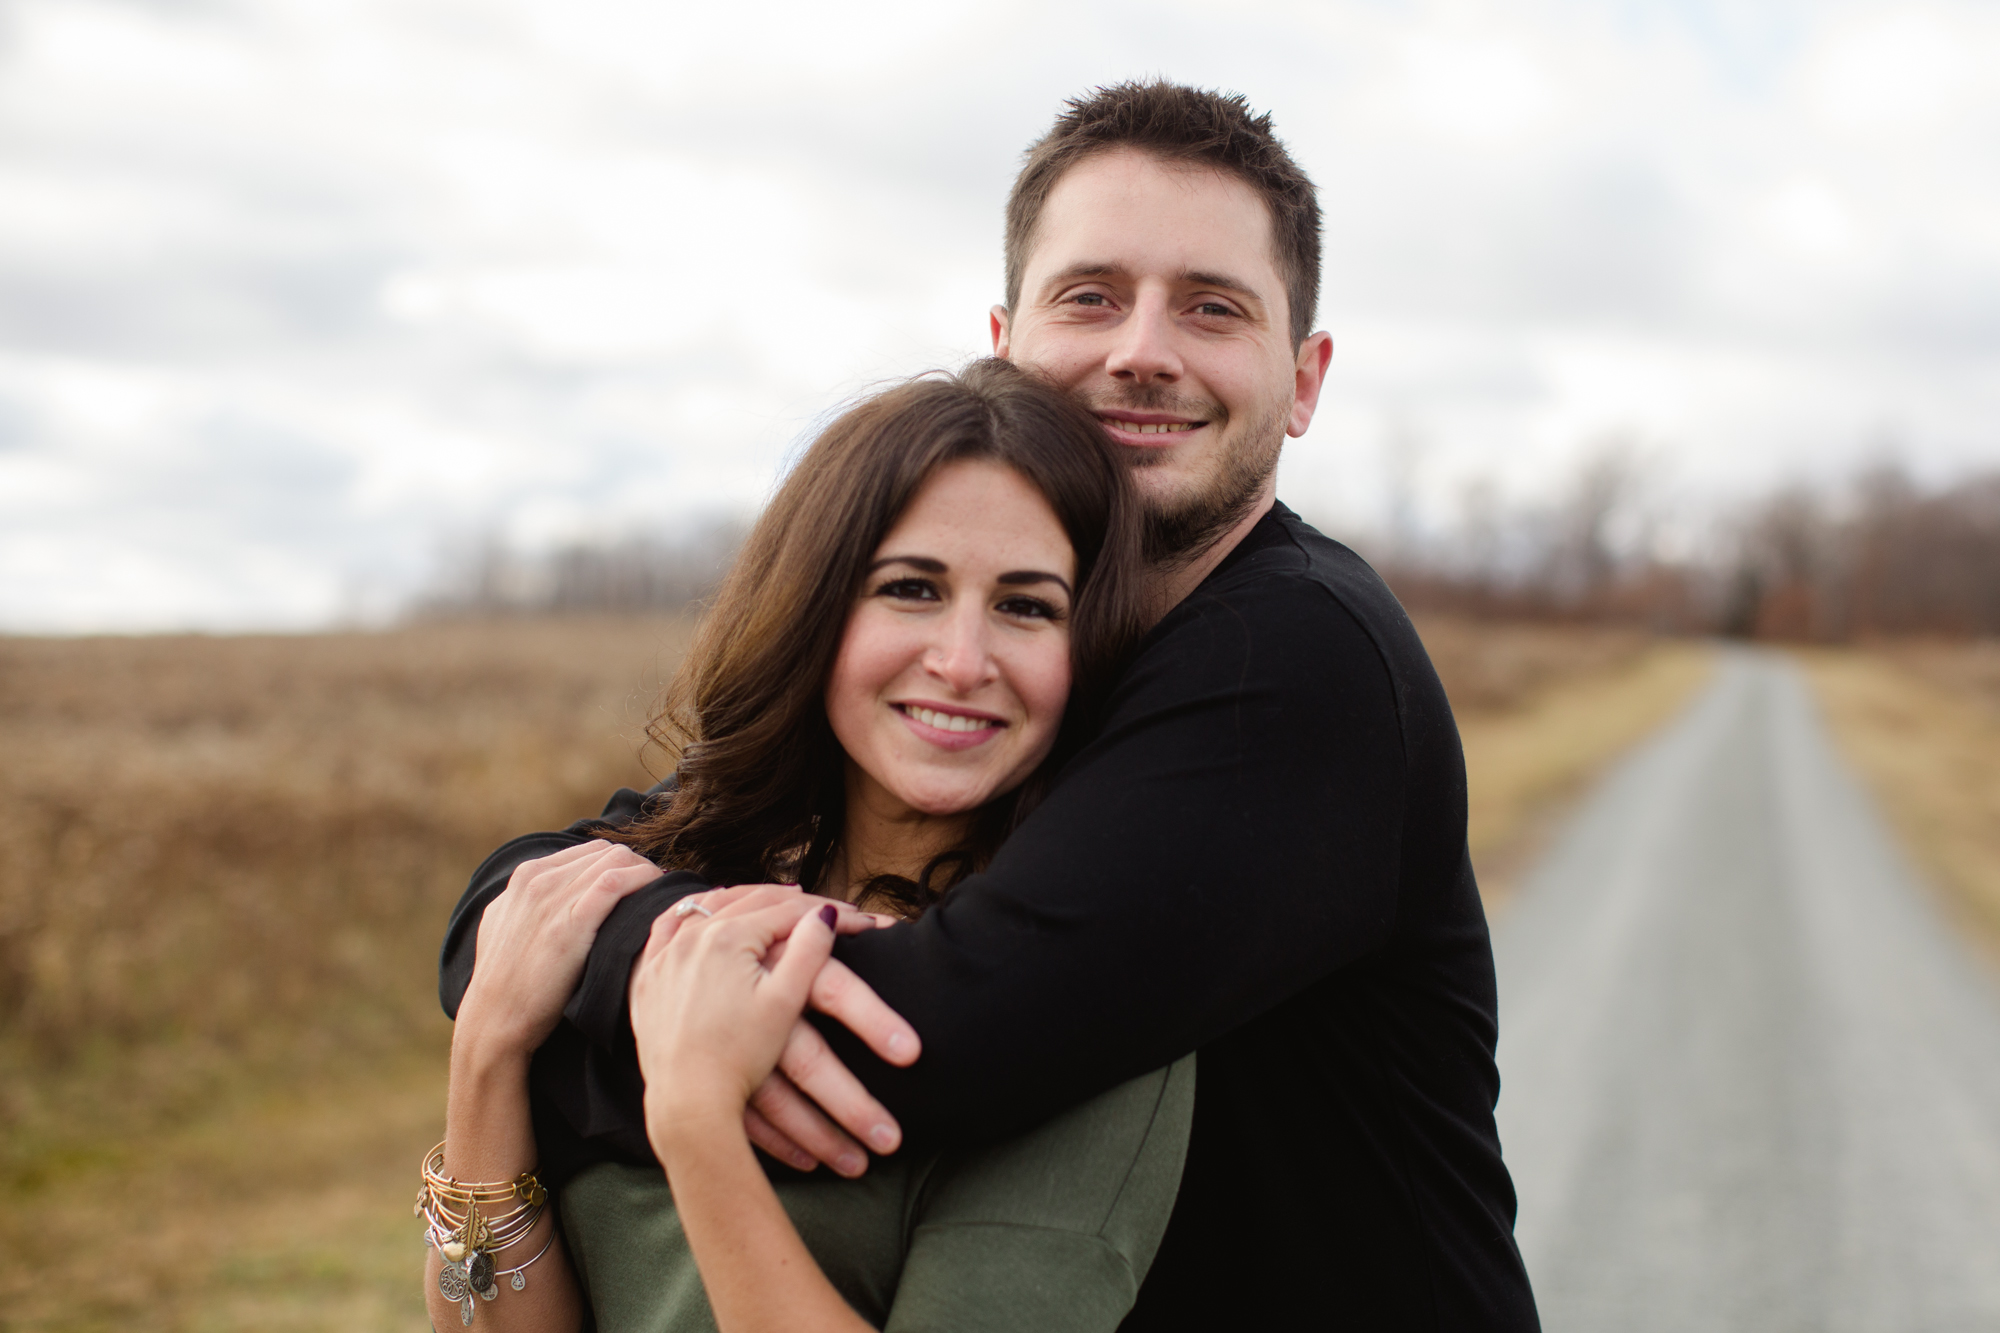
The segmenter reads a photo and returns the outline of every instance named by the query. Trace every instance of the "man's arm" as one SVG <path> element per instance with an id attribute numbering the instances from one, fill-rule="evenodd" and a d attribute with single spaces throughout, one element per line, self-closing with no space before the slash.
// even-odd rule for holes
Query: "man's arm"
<path id="1" fill-rule="evenodd" d="M 986 871 L 965 881 L 920 922 L 841 941 L 837 955 L 919 1030 L 925 1054 L 911 1069 L 891 1069 L 834 1024 L 820 1023 L 838 1054 L 909 1131 L 966 1140 L 1009 1132 L 1195 1049 L 1383 944 L 1396 916 L 1408 784 L 1402 718 L 1394 684 L 1369 633 L 1325 589 L 1278 577 L 1222 600 L 1198 593 L 1159 625 L 1113 701 L 1107 725 Z M 570 1011 L 594 1042 L 612 1046 L 627 1029 L 624 988 L 591 985 Z M 1417 725 L 1451 727 L 1441 696 Z M 596 975 L 624 975 L 630 954 Z"/>
<path id="2" fill-rule="evenodd" d="M 925 1057 L 909 1070 L 888 1069 L 834 1027 L 823 1024 L 832 1047 L 911 1133 L 978 1139 L 1016 1131 L 1107 1087 L 1183 1056 L 1382 946 L 1396 921 L 1408 782 L 1395 687 L 1368 633 L 1328 594 L 1315 606 L 1294 585 L 1186 607 L 1150 645 L 1119 692 L 1107 730 L 1067 770 L 1059 787 L 1008 842 L 987 872 L 964 881 L 927 917 L 905 929 L 843 943 L 837 955 L 919 1030 Z"/>

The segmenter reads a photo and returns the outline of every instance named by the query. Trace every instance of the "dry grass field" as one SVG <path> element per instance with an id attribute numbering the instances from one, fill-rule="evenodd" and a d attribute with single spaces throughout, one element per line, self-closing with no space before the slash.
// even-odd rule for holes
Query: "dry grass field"
<path id="1" fill-rule="evenodd" d="M 636 754 L 647 705 L 687 639 L 682 622 L 602 619 L 443 625 L 359 635 L 0 641 L 0 1068 L 0 1328 L 11 1330 L 422 1330 L 418 1237 L 409 1213 L 416 1160 L 440 1126 L 447 1025 L 435 1006 L 434 951 L 446 913 L 479 857 L 510 835 L 592 813 L 610 788 L 645 778 Z M 1555 811 L 1614 755 L 1658 723 L 1700 680 L 1704 651 L 1631 634 L 1425 620 L 1422 625 L 1460 717 L 1470 760 L 1474 849 L 1484 879 L 1499 889 Z"/>
<path id="2" fill-rule="evenodd" d="M 2000 957 L 2000 641 L 1972 643 L 1918 642 L 1844 651 L 1821 650 L 1801 654 L 1842 752 L 1869 784 L 1929 879 L 1943 891 L 1948 912 Z"/>
<path id="3" fill-rule="evenodd" d="M 435 1003 L 434 957 L 443 922 L 474 864 L 505 837 L 593 813 L 609 789 L 645 777 L 634 755 L 649 703 L 687 638 L 681 622 L 603 620 L 424 627 L 381 635 L 0 641 L 0 1017 L 0 1327 L 11 1329 L 422 1329 L 408 1200 L 412 1167 L 442 1121 L 440 1070 L 449 1030 Z"/>

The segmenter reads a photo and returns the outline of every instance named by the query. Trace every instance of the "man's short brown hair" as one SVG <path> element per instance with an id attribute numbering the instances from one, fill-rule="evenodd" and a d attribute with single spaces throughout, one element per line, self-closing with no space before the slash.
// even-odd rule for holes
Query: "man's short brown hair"
<path id="1" fill-rule="evenodd" d="M 1067 110 L 1044 137 L 1032 145 L 1007 202 L 1005 250 L 1007 309 L 1017 307 L 1027 259 L 1043 209 L 1058 180 L 1071 168 L 1094 154 L 1121 148 L 1136 148 L 1170 163 L 1213 167 L 1241 178 L 1266 202 L 1271 216 L 1276 266 L 1286 285 L 1292 341 L 1296 347 L 1310 334 L 1317 306 L 1321 257 L 1320 216 L 1315 187 L 1272 132 L 1270 115 L 1253 115 L 1244 97 L 1159 81 L 1122 83 L 1070 101 Z"/>

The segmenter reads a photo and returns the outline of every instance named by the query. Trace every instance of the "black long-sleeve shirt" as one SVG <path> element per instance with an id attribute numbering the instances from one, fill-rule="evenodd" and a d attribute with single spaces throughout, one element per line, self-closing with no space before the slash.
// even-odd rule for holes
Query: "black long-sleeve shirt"
<path id="1" fill-rule="evenodd" d="M 1515 1200 L 1494 1127 L 1496 1000 L 1490 941 L 1466 849 L 1464 761 L 1446 698 L 1408 617 L 1366 563 L 1278 505 L 1148 637 L 1112 698 L 1104 727 L 990 864 L 917 922 L 842 939 L 837 953 L 922 1035 L 924 1055 L 911 1069 L 891 1069 L 836 1024 L 820 1021 L 840 1055 L 902 1123 L 911 1141 L 971 1141 L 1003 1135 L 1199 1047 L 1195 1122 L 1181 1195 L 1127 1330 L 1307 1327 L 1522 1331 L 1538 1324 L 1512 1231 Z M 632 896 L 607 920 L 557 1038 L 536 1058 L 535 1090 L 545 1155 L 649 1157 L 625 999 L 626 977 L 654 916 L 700 882 L 678 874 Z M 478 913 L 518 863 L 591 835 L 584 826 L 511 842 L 481 868 L 451 921 L 440 987 L 449 1011 L 464 992 Z M 644 798 L 622 791 L 605 813 L 629 819 Z"/>

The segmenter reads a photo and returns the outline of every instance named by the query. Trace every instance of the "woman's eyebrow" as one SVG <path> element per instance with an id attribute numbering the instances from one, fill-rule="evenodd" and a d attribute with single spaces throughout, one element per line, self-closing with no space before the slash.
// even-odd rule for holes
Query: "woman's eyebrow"
<path id="1" fill-rule="evenodd" d="M 1004 586 L 1014 586 L 1050 582 L 1057 584 L 1067 593 L 1071 592 L 1069 583 L 1058 575 L 1049 572 L 1029 570 L 1004 572 L 998 576 L 996 582 Z"/>
<path id="2" fill-rule="evenodd" d="M 949 571 L 945 563 L 934 558 L 910 555 L 893 555 L 876 560 L 869 565 L 867 572 L 871 574 L 885 566 L 893 564 L 904 564 L 927 573 L 943 575 Z"/>

